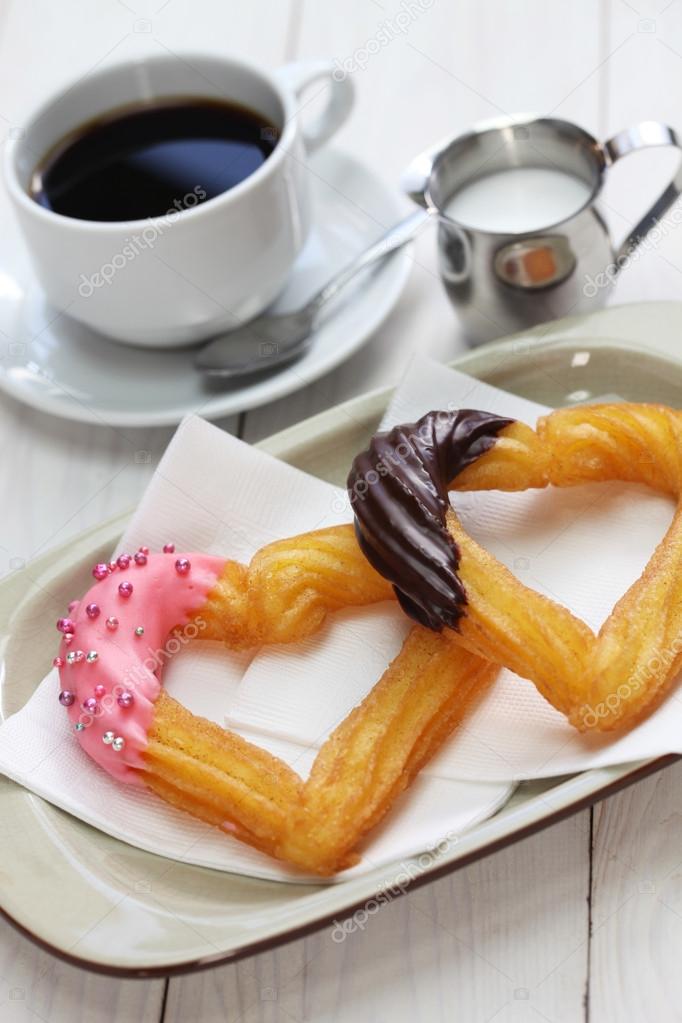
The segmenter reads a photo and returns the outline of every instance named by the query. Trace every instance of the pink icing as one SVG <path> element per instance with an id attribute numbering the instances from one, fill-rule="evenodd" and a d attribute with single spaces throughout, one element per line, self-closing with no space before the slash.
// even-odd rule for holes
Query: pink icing
<path id="1" fill-rule="evenodd" d="M 200 618 L 188 624 L 204 604 L 225 564 L 224 559 L 196 553 L 183 555 L 192 564 L 188 573 L 180 574 L 175 567 L 176 557 L 168 554 L 149 554 L 145 565 L 131 564 L 123 570 L 117 569 L 92 587 L 70 614 L 76 626 L 71 642 L 62 640 L 59 655 L 65 662 L 59 670 L 62 690 L 74 693 L 75 699 L 67 711 L 81 747 L 101 766 L 120 781 L 141 783 L 137 770 L 143 765 L 142 754 L 147 745 L 147 735 L 153 719 L 153 706 L 162 685 L 162 668 L 172 654 L 201 633 Z M 133 593 L 125 598 L 118 592 L 121 581 L 133 583 Z M 99 604 L 100 613 L 95 619 L 88 617 L 85 608 L 92 603 Z M 107 732 L 123 740 L 123 745 L 102 741 Z M 91 713 L 83 709 L 84 702 L 95 698 L 97 710 Z M 112 631 L 105 623 L 110 616 L 118 619 L 118 627 Z M 81 651 L 86 655 L 68 664 L 67 655 Z M 169 635 L 174 628 L 188 626 L 177 638 Z M 120 704 L 117 699 L 122 694 L 132 694 L 132 702 L 124 695 Z M 88 660 L 87 653 L 95 651 L 98 658 Z M 143 635 L 135 634 L 138 627 L 143 627 Z"/>

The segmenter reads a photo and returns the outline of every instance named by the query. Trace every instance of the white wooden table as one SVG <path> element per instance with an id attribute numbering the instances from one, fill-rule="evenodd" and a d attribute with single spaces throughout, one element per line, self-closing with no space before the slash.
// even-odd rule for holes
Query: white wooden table
<path id="1" fill-rule="evenodd" d="M 171 982 L 116 981 L 79 972 L 39 951 L 6 925 L 0 924 L 0 1017 L 4 1023 L 110 1023 L 180 1021 L 406 1021 L 625 1021 L 682 1019 L 682 807 L 682 764 L 501 853 L 392 903 L 340 946 L 325 931 L 243 963 Z M 303 55 L 354 61 L 358 104 L 338 143 L 370 163 L 392 188 L 409 157 L 443 135 L 499 113 L 533 109 L 576 120 L 601 138 L 646 117 L 682 125 L 682 4 L 673 0 L 575 0 L 570 4 L 526 0 L 249 0 L 0 0 L 0 134 L 16 130 L 29 108 L 60 83 L 97 66 L 139 53 L 188 49 L 241 53 L 273 66 Z M 52 421 L 3 397 L 0 401 L 0 573 L 10 572 L 24 560 L 135 503 L 173 431 L 124 431 Z M 251 442 L 371 386 L 395 381 L 415 347 L 445 360 L 463 349 L 463 341 L 435 276 L 432 237 L 418 244 L 411 280 L 397 309 L 365 349 L 336 372 L 294 396 L 221 424 Z M 614 300 L 678 298 L 682 272 L 682 231 L 673 231 L 622 276 Z M 608 196 L 614 232 L 622 235 L 671 166 L 662 153 L 644 154 L 615 169 Z M 395 32 L 397 13 L 411 11 L 405 30 Z M 392 42 L 377 45 L 384 23 L 390 22 Z M 1 203 L 0 226 L 9 214 Z"/>

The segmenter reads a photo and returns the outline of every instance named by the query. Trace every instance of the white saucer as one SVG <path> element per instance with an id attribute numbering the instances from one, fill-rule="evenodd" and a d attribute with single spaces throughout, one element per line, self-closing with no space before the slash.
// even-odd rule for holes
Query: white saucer
<path id="1" fill-rule="evenodd" d="M 243 411 L 282 397 L 314 381 L 353 354 L 388 315 L 400 295 L 410 269 L 410 253 L 406 247 L 344 294 L 320 321 L 311 350 L 296 363 L 264 379 L 239 386 L 208 383 L 193 369 L 194 349 L 160 351 L 135 348 L 106 340 L 47 305 L 31 272 L 15 224 L 0 240 L 0 330 L 5 336 L 5 357 L 0 364 L 0 388 L 28 405 L 63 418 L 115 426 L 151 426 L 177 424 L 189 412 L 216 418 Z M 314 226 L 306 245 L 293 268 L 290 281 L 273 308 L 293 309 L 405 213 L 397 197 L 389 193 L 368 167 L 342 152 L 328 149 L 311 159 L 310 178 L 314 201 Z"/>

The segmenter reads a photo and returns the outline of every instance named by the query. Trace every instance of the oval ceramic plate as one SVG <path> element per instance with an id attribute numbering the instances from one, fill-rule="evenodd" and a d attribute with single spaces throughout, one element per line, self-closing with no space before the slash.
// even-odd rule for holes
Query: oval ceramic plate
<path id="1" fill-rule="evenodd" d="M 323 312 L 310 349 L 300 360 L 256 381 L 232 383 L 204 379 L 193 367 L 195 348 L 157 350 L 137 348 L 107 340 L 47 306 L 25 260 L 15 228 L 0 235 L 0 332 L 8 339 L 7 354 L 0 367 L 0 388 L 24 403 L 61 418 L 119 426 L 146 427 L 175 424 L 192 412 L 212 420 L 249 409 L 284 396 L 312 382 L 352 355 L 382 323 L 399 298 L 412 265 L 408 246 L 363 275 Z M 309 172 L 315 215 L 309 239 L 295 264 L 286 287 L 271 309 L 284 312 L 299 307 L 323 284 L 405 214 L 398 196 L 393 196 L 365 165 L 339 151 L 327 149 L 311 158 Z"/>
<path id="2" fill-rule="evenodd" d="M 3 867 L 2 911 L 31 938 L 56 954 L 88 968 L 119 975 L 148 976 L 202 968 L 254 953 L 343 918 L 391 883 L 390 867 L 327 887 L 261 881 L 170 861 L 129 846 L 87 826 L 7 780 L 0 780 L 0 850 Z M 659 401 L 678 406 L 682 388 L 682 364 L 675 355 L 682 330 L 682 305 L 671 304 L 623 307 L 557 323 L 484 347 L 456 362 L 459 369 L 551 406 L 610 394 L 637 401 Z M 39 559 L 0 584 L 0 607 L 8 624 L 2 642 L 2 716 L 20 709 L 48 668 L 53 653 L 52 622 L 70 594 L 87 588 L 92 560 L 103 560 L 122 531 L 124 519 L 118 519 Z M 492 818 L 473 828 L 425 867 L 412 860 L 396 865 L 395 895 L 459 867 L 583 807 L 673 760 L 667 758 L 520 785 L 511 800 Z M 387 390 L 353 400 L 273 437 L 261 446 L 286 461 L 335 483 L 344 478 L 351 457 L 374 431 L 390 396 Z"/>

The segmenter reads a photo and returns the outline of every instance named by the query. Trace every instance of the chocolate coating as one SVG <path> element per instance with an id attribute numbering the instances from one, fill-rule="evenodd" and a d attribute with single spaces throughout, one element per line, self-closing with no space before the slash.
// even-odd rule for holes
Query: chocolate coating
<path id="1" fill-rule="evenodd" d="M 446 527 L 446 514 L 449 507 L 448 487 L 461 471 L 489 450 L 494 444 L 500 431 L 515 421 L 480 411 L 463 409 L 455 411 L 431 411 L 415 423 L 397 426 L 389 432 L 376 434 L 367 449 L 354 458 L 347 484 L 355 515 L 355 528 L 360 546 L 373 567 L 393 584 L 398 600 L 407 614 L 419 623 L 436 631 L 446 626 L 456 629 L 467 601 L 465 589 L 457 573 L 460 558 L 458 548 Z"/>

